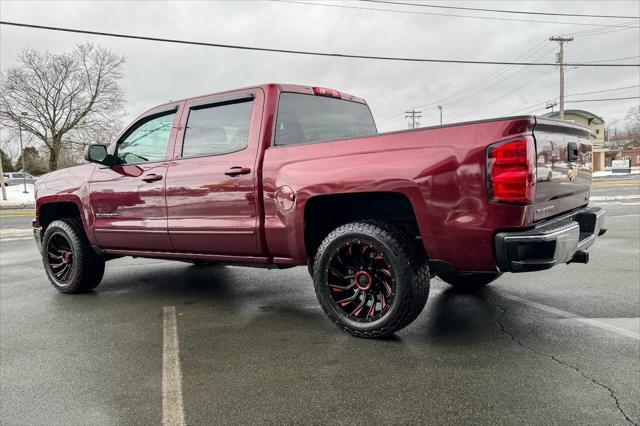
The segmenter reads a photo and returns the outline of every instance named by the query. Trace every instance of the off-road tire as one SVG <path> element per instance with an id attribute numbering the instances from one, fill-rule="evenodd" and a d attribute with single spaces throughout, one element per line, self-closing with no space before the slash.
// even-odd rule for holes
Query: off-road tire
<path id="1" fill-rule="evenodd" d="M 70 294 L 86 292 L 90 291 L 99 285 L 103 277 L 105 265 L 105 259 L 93 250 L 84 232 L 82 225 L 78 220 L 70 219 L 64 219 L 51 222 L 46 229 L 42 241 L 42 255 L 45 271 L 49 280 L 55 289 L 64 294 Z M 69 243 L 72 252 L 73 262 L 70 271 L 70 277 L 63 282 L 55 276 L 51 266 L 51 260 L 48 254 L 48 248 L 51 240 L 55 235 L 62 236 Z"/>
<path id="2" fill-rule="evenodd" d="M 499 278 L 503 274 L 495 272 L 497 273 L 463 273 L 437 274 L 440 279 L 447 283 L 460 292 L 472 292 L 477 291 Z"/>
<path id="3" fill-rule="evenodd" d="M 368 220 L 349 223 L 336 228 L 324 239 L 317 251 L 314 261 L 314 286 L 320 305 L 329 318 L 341 329 L 357 337 L 370 338 L 379 338 L 387 336 L 403 328 L 412 322 L 422 311 L 428 298 L 430 277 L 428 264 L 424 254 L 417 244 L 400 229 L 381 221 Z M 366 243 L 373 246 L 382 253 L 392 268 L 395 276 L 395 292 L 392 304 L 381 318 L 371 322 L 358 322 L 353 320 L 339 308 L 330 293 L 328 282 L 328 268 L 334 253 L 340 246 L 351 241 Z"/>
<path id="4" fill-rule="evenodd" d="M 312 280 L 314 279 L 314 259 L 309 259 L 307 263 L 308 272 Z"/>

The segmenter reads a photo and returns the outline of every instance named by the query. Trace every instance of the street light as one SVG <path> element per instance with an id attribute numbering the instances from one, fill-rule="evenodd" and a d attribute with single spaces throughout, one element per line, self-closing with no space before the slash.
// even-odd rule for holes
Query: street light
<path id="1" fill-rule="evenodd" d="M 24 152 L 23 145 L 21 127 L 22 129 L 22 122 L 20 118 L 19 118 L 18 122 L 19 126 L 19 138 L 20 144 L 22 169 L 23 181 L 23 186 L 24 188 L 23 193 L 27 194 L 28 193 L 26 185 L 26 172 L 24 162 Z M 21 111 L 20 116 L 24 117 L 28 116 L 28 112 L 22 112 Z"/>
<path id="2" fill-rule="evenodd" d="M 444 124 L 443 123 L 443 106 L 441 105 L 436 106 L 438 107 L 440 114 L 440 125 Z"/>

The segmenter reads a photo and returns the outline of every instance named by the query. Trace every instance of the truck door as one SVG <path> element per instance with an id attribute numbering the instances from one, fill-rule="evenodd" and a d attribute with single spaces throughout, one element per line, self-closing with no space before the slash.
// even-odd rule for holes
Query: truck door
<path id="1" fill-rule="evenodd" d="M 171 167 L 167 170 L 166 191 L 169 234 L 176 252 L 247 256 L 255 255 L 257 251 L 259 217 L 258 176 L 257 169 L 264 96 L 262 90 L 252 90 L 198 98 L 187 102 L 182 116 Z"/>
<path id="2" fill-rule="evenodd" d="M 162 251 L 173 251 L 167 228 L 165 189 L 165 177 L 170 164 L 167 160 L 168 153 L 172 152 L 179 120 L 178 106 L 153 110 L 135 122 L 119 139 L 114 149 L 115 165 L 111 167 L 97 166 L 89 181 L 89 200 L 94 218 L 94 228 L 97 241 L 101 248 Z"/>

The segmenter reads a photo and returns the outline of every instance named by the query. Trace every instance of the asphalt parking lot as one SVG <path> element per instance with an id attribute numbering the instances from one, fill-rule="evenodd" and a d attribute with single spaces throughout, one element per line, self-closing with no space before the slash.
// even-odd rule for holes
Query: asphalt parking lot
<path id="1" fill-rule="evenodd" d="M 592 247 L 589 265 L 564 265 L 545 272 L 505 275 L 483 292 L 475 295 L 454 293 L 439 279 L 432 280 L 431 296 L 423 313 L 412 325 L 389 340 L 361 340 L 342 333 L 329 322 L 317 304 L 306 268 L 273 271 L 234 267 L 199 267 L 177 262 L 126 258 L 108 262 L 103 283 L 91 294 L 68 296 L 58 294 L 47 282 L 33 241 L 17 234 L 0 240 L 0 424 L 158 424 L 163 419 L 163 357 L 163 333 L 167 333 L 167 314 L 175 308 L 184 416 L 187 424 L 407 423 L 458 424 L 639 424 L 640 415 L 640 203 L 606 203 L 608 233 Z M 3 228 L 28 223 L 29 217 L 3 217 Z"/>

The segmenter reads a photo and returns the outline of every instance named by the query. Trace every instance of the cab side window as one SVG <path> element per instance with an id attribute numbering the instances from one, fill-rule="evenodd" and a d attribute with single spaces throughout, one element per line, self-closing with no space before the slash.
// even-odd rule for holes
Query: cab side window
<path id="1" fill-rule="evenodd" d="M 226 154 L 242 150 L 247 147 L 253 102 L 253 98 L 223 104 L 207 105 L 190 109 L 185 132 L 182 150 L 182 157 L 194 157 Z"/>
<path id="2" fill-rule="evenodd" d="M 154 116 L 141 122 L 118 144 L 116 154 L 118 163 L 122 165 L 137 164 L 150 162 L 163 161 L 165 158 L 173 123 L 176 113 L 176 111 L 165 114 Z"/>

